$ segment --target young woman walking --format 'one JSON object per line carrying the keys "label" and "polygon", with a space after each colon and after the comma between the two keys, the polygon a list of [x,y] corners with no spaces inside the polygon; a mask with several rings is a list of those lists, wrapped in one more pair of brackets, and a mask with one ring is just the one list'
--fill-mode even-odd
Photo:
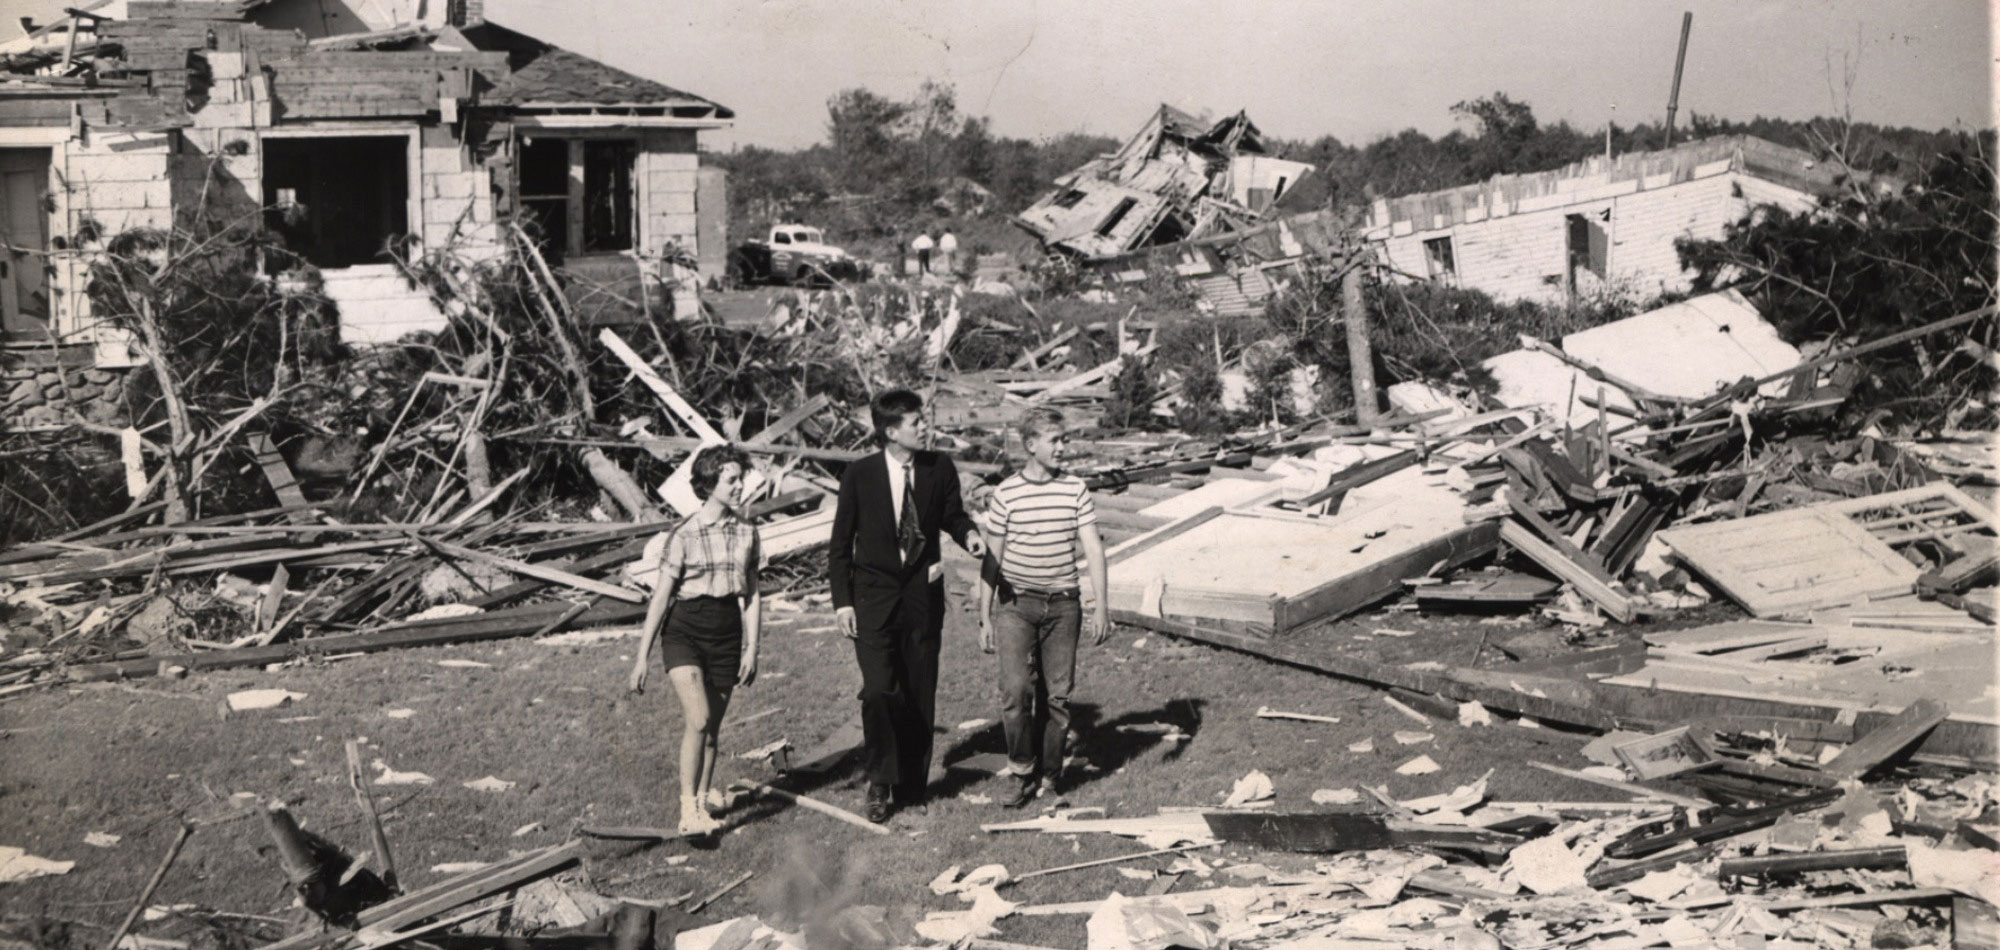
{"label": "young woman walking", "polygon": [[703,507],[674,530],[666,543],[628,688],[642,693],[654,640],[660,641],[664,664],[682,706],[684,726],[679,753],[680,832],[689,835],[710,835],[722,827],[714,815],[726,808],[726,797],[713,787],[719,728],[734,688],[751,686],[757,672],[760,626],[758,587],[759,539],[756,528],[742,517],[736,506],[747,465],[745,455],[733,449],[713,447],[702,450],[691,467],[690,482]]}

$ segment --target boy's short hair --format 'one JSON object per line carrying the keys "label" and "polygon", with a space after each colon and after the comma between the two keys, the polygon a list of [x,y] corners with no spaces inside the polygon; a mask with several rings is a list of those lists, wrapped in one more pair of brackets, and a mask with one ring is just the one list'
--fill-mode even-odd
{"label": "boy's short hair", "polygon": [[692,491],[699,500],[706,502],[714,490],[725,465],[734,462],[746,473],[750,470],[747,455],[734,447],[717,445],[700,448],[690,468],[689,482]]}
{"label": "boy's short hair", "polygon": [[1050,407],[1035,407],[1026,411],[1017,424],[1017,430],[1024,447],[1035,437],[1064,429],[1067,424],[1061,411]]}
{"label": "boy's short hair", "polygon": [[909,389],[891,389],[878,394],[871,402],[871,419],[878,441],[886,441],[886,431],[904,423],[908,418],[921,412],[923,407],[922,398]]}

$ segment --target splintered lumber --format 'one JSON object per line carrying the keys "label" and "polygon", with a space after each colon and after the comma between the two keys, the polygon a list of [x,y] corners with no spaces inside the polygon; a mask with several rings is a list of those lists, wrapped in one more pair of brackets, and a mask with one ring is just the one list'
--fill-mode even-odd
{"label": "splintered lumber", "polygon": [[379,857],[383,871],[380,878],[392,889],[397,889],[398,885],[396,868],[387,837],[370,790],[368,780],[364,772],[358,741],[350,739],[345,741],[344,748],[348,769],[348,781],[363,812],[369,820],[375,852]]}
{"label": "splintered lumber", "polygon": [[581,858],[583,851],[581,842],[571,841],[541,849],[522,856],[452,877],[435,885],[361,911],[356,922],[369,930],[393,932],[479,899],[519,887]]}
{"label": "splintered lumber", "polygon": [[676,830],[642,826],[584,826],[578,830],[581,835],[596,838],[663,841],[679,839],[686,836]]}
{"label": "splintered lumber", "polygon": [[1906,848],[1899,845],[1791,854],[1777,854],[1749,857],[1727,858],[1721,861],[1717,872],[1719,877],[1762,876],[1855,868],[1880,868],[1903,867],[1907,862]]}
{"label": "splintered lumber", "polygon": [[995,886],[1010,885],[1038,877],[1141,859],[1217,847],[1219,842],[1200,842],[1190,844],[1080,862],[1028,872],[1009,877]]}
{"label": "splintered lumber", "polygon": [[690,404],[635,351],[611,329],[607,327],[600,330],[599,340],[617,356],[671,411],[689,431],[706,443],[725,444],[729,441],[703,418],[697,410]]}
{"label": "splintered lumber", "polygon": [[688,907],[686,913],[690,915],[698,913],[714,902],[748,881],[753,877],[755,872],[746,870],[730,881]]}
{"label": "splintered lumber", "polygon": [[806,796],[800,795],[748,780],[738,780],[732,786],[753,794],[767,794],[820,813],[878,835],[887,835],[891,832],[884,826],[870,822],[861,816]]}
{"label": "splintered lumber", "polygon": [[1013,369],[1033,369],[1040,360],[1059,346],[1077,335],[1079,331],[1078,326],[1072,325],[1060,333],[1031,350],[1024,352],[1009,365]]}
{"label": "splintered lumber", "polygon": [[[1296,640],[1283,640],[1240,634],[1176,618],[1154,617],[1140,612],[1113,609],[1111,619],[1177,637],[1229,648],[1279,662],[1384,687],[1396,686],[1460,701],[1476,701],[1494,710],[1608,732],[1620,726],[1619,716],[1598,707],[1602,693],[1575,682],[1527,673],[1504,673],[1456,668],[1436,672],[1422,671],[1324,650],[1314,650]],[[1546,695],[1524,691],[1531,688]]]}
{"label": "splintered lumber", "polygon": [[1858,778],[1921,738],[1950,714],[1949,706],[1931,699],[1921,699],[1907,707],[1884,724],[1860,738],[1825,765],[1824,771],[1833,775],[1848,778]]}
{"label": "splintered lumber", "polygon": [[1604,582],[1588,567],[1571,560],[1528,528],[1513,520],[1506,520],[1500,528],[1500,538],[1529,558],[1561,579],[1571,584],[1609,615],[1622,622],[1629,622],[1636,618],[1637,612],[1631,599]]}
{"label": "splintered lumber", "polygon": [[1420,460],[1415,450],[1405,450],[1389,456],[1353,466],[1335,475],[1327,486],[1298,500],[1293,506],[1304,511],[1326,501],[1329,510],[1338,511],[1341,502],[1349,492],[1415,464]]}
{"label": "splintered lumber", "polygon": [[532,577],[630,603],[644,603],[648,597],[641,592],[595,580],[541,564],[535,564],[498,556],[442,541],[426,541],[430,546],[453,557],[485,564],[525,576]]}
{"label": "splintered lumber", "polygon": [[[556,601],[468,616],[404,623],[361,633],[316,637],[271,646],[136,658],[72,666],[65,670],[72,681],[103,681],[153,675],[169,663],[193,671],[261,666],[311,654],[364,653],[392,649],[516,637],[531,634],[573,607],[569,602]],[[620,603],[595,604],[579,618],[583,627],[636,622],[644,616],[644,605]]]}
{"label": "splintered lumber", "polygon": [[105,950],[117,950],[125,935],[137,921],[194,830],[194,825],[183,822],[163,859],[139,894],[131,909],[105,945]]}
{"label": "splintered lumber", "polygon": [[1993,905],[1981,900],[1955,894],[1952,903],[1950,946],[1955,950],[2000,950],[2000,916]]}
{"label": "splintered lumber", "polygon": [[1208,812],[1202,816],[1212,834],[1226,841],[1251,844],[1262,849],[1310,853],[1323,853],[1419,846],[1452,847],[1479,849],[1517,844],[1521,837],[1479,828],[1444,827],[1383,818],[1377,815],[1330,813]]}
{"label": "splintered lumber", "polygon": [[1697,810],[1707,809],[1713,806],[1711,802],[1613,779],[1603,778],[1582,772],[1531,760],[1528,765],[1541,770],[1577,780],[1627,792],[1636,796],[1653,798]]}
{"label": "splintered lumber", "polygon": [[287,520],[297,523],[306,519],[302,508],[308,502],[299,487],[298,480],[268,435],[262,432],[247,433],[245,437],[266,480],[273,490],[281,505],[300,508],[287,515]]}
{"label": "splintered lumber", "polygon": [[773,445],[805,421],[831,404],[831,398],[824,393],[817,393],[812,398],[790,410],[769,424],[746,443],[761,446]]}
{"label": "splintered lumber", "polygon": [[1126,357],[1143,358],[1156,349],[1157,344],[1149,344],[1129,354],[1123,354],[1093,368],[1056,383],[1027,397],[1030,403],[1042,403],[1062,395],[1077,391],[1118,374],[1123,369]]}

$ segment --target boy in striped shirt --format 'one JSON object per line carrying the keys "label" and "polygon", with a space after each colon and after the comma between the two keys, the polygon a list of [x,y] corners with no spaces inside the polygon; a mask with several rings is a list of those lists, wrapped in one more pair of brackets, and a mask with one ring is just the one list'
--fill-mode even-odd
{"label": "boy in striped shirt", "polygon": [[1009,773],[1017,783],[1004,805],[1021,808],[1043,791],[1054,792],[1070,722],[1069,703],[1082,620],[1082,602],[1077,565],[1079,550],[1087,563],[1094,599],[1092,644],[1102,644],[1109,635],[1105,555],[1091,498],[1082,479],[1063,474],[1062,461],[1069,439],[1061,414],[1049,408],[1031,409],[1019,425],[1028,460],[1022,470],[999,483],[988,501],[986,534],[999,574],[992,624],[981,628],[981,649],[1000,654],[1001,717],[1006,739]]}

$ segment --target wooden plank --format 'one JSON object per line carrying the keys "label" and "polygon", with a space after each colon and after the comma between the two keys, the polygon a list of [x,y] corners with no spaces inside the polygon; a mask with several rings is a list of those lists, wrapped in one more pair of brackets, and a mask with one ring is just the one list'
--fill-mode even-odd
{"label": "wooden plank", "polygon": [[1274,632],[1282,633],[1323,620],[1350,614],[1400,592],[1405,579],[1426,574],[1434,567],[1443,572],[1490,554],[1498,545],[1498,529],[1492,521],[1466,527],[1414,549],[1374,563],[1364,569],[1334,579],[1298,597],[1280,599],[1274,608]]}
{"label": "wooden plank", "polygon": [[610,328],[603,328],[598,339],[609,349],[665,404],[690,432],[707,443],[727,444],[729,440],[716,430],[634,350]]}
{"label": "wooden plank", "polygon": [[546,565],[526,562],[487,553],[447,542],[426,540],[426,544],[441,552],[456,558],[482,563],[525,576],[532,577],[622,601],[638,604],[647,602],[648,596],[642,592],[581,576]]}
{"label": "wooden plank", "polygon": [[2000,916],[1993,905],[1982,900],[1955,894],[1952,900],[1951,929],[1951,950],[2000,950]]}
{"label": "wooden plank", "polygon": [[[361,633],[323,636],[273,646],[159,656],[71,666],[65,672],[73,682],[113,680],[154,675],[166,663],[193,671],[255,667],[308,655],[379,652],[383,650],[516,637],[531,634],[574,607],[569,602],[556,601],[466,617],[398,624]],[[611,602],[592,606],[573,622],[580,627],[636,622],[644,617],[644,605]]]}
{"label": "wooden plank", "polygon": [[1615,586],[1617,580],[1607,573],[1600,558],[1579,548],[1522,499],[1510,492],[1508,499],[1510,508],[1516,516],[1546,542],[1579,568],[1587,572],[1605,587]]}
{"label": "wooden plank", "polygon": [[794,408],[772,422],[746,442],[749,444],[762,446],[774,444],[812,416],[823,410],[831,403],[831,399],[824,393],[817,393],[810,399]]}
{"label": "wooden plank", "polygon": [[1906,849],[1901,845],[1880,847],[1845,849],[1791,854],[1775,854],[1762,856],[1726,858],[1719,863],[1717,877],[1762,876],[1855,868],[1884,868],[1903,867],[1907,862]]}
{"label": "wooden plank", "polygon": [[1500,538],[1561,579],[1570,583],[1609,615],[1625,623],[1635,619],[1637,612],[1631,600],[1602,581],[1588,569],[1570,560],[1527,528],[1512,520],[1505,520],[1501,526]]}
{"label": "wooden plank", "polygon": [[[1346,655],[1331,655],[1323,650],[1306,649],[1306,639],[1277,640],[1229,632],[1213,624],[1172,617],[1159,617],[1113,609],[1113,620],[1212,645],[1222,646],[1280,662],[1383,687],[1395,686],[1461,701],[1477,701],[1491,709],[1605,731],[1619,727],[1619,721],[1611,715],[1564,694],[1563,687],[1577,688],[1575,684],[1527,674],[1496,673],[1500,683],[1485,682],[1474,674],[1488,672],[1448,668],[1443,673],[1418,671]],[[1546,694],[1538,696],[1522,690],[1536,689]]]}
{"label": "wooden plank", "polygon": [[308,503],[299,486],[298,480],[268,435],[262,432],[246,433],[245,437],[267,482],[272,488],[281,506],[290,507],[301,506],[287,515],[287,520],[297,523],[309,520],[302,506]]}
{"label": "wooden plank", "polygon": [[1950,713],[1949,707],[1935,700],[1923,699],[1907,707],[1882,726],[1864,735],[1827,764],[1824,770],[1830,774],[1850,778],[1857,778],[1909,746],[1943,721]]}

